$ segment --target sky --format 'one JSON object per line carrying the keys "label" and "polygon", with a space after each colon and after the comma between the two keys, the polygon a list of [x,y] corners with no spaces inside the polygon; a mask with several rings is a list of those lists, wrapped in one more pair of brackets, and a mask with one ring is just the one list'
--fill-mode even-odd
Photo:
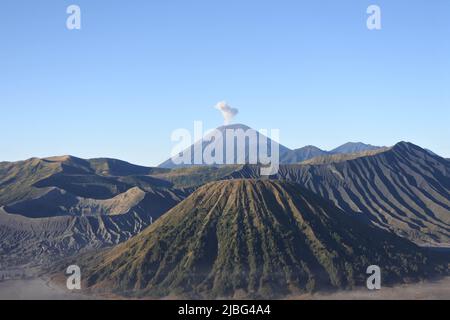
{"label": "sky", "polygon": [[[400,141],[409,141],[450,158],[450,1],[446,0],[340,0],[291,0],[229,0],[225,1],[195,0],[110,1],[100,0],[2,0],[0,9],[0,161],[13,161],[30,158],[69,154],[84,158],[109,157],[149,166],[157,165],[167,159],[176,143],[171,140],[172,131],[183,128],[193,131],[194,121],[203,121],[206,130],[222,125],[224,120],[214,105],[224,100],[240,111],[234,121],[259,129],[280,129],[280,142],[291,149],[313,144],[327,150],[349,141],[360,141],[376,145],[390,146]],[[81,30],[70,30],[66,28],[67,6],[77,4],[81,10]],[[382,30],[367,30],[367,7],[373,4],[381,8]]]}

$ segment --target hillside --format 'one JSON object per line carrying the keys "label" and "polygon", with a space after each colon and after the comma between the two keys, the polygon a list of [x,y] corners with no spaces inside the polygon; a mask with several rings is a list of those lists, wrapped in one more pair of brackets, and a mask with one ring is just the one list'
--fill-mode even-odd
{"label": "hillside", "polygon": [[[54,262],[57,259],[98,248],[112,246],[124,241],[139,233],[187,196],[181,191],[157,190],[150,192],[144,192],[138,188],[134,188],[109,200],[99,200],[76,197],[58,189],[53,189],[42,198],[18,203],[10,207],[0,207],[0,266],[40,265]],[[68,198],[74,200],[69,203]]]}
{"label": "hillside", "polygon": [[359,222],[330,203],[295,184],[273,181],[238,180],[211,183],[204,186],[171,210],[139,235],[116,247],[99,254],[89,255],[77,259],[84,271],[87,286],[92,290],[122,294],[153,297],[176,296],[203,298],[231,297],[238,298],[268,298],[279,297],[289,294],[336,288],[348,288],[365,283],[367,266],[374,264],[382,267],[384,283],[402,282],[438,274],[445,271],[443,266],[434,261],[413,244],[392,234]]}
{"label": "hillside", "polygon": [[[442,158],[431,154],[425,150],[411,143],[402,142],[387,150],[373,155],[335,163],[303,165],[291,165],[281,166],[279,173],[274,179],[286,180],[296,182],[324,198],[332,201],[335,205],[348,212],[355,212],[359,219],[386,228],[419,244],[446,246],[450,246],[450,163]],[[232,179],[241,178],[258,178],[258,170],[253,166],[245,166],[242,170],[236,171],[226,178]]]}
{"label": "hillside", "polygon": [[128,239],[146,228],[152,221],[152,215],[138,211],[131,211],[125,214],[110,216],[83,216],[79,217],[69,216],[60,216],[48,218],[37,218],[31,219],[20,215],[7,213],[4,209],[0,207],[0,269],[15,268],[21,266],[36,266],[41,267],[53,264],[60,259],[76,254],[99,248],[115,245]]}
{"label": "hillside", "polygon": [[42,159],[34,158],[25,161],[0,163],[0,266],[17,266],[25,264],[44,264],[54,259],[68,256],[91,249],[114,245],[126,240],[138,233],[187,196],[190,191],[173,188],[171,182],[153,177],[148,174],[160,174],[168,170],[136,166],[122,161],[111,159],[102,159],[86,160],[70,156],[61,156]]}

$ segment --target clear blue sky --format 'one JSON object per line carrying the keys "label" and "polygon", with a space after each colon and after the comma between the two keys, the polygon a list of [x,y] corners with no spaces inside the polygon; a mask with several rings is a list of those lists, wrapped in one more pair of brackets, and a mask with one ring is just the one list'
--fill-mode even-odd
{"label": "clear blue sky", "polygon": [[[353,0],[334,1],[234,0],[221,1],[201,0],[115,1],[93,0],[2,0],[0,7],[0,161],[68,154],[86,158],[106,156],[146,165],[157,165],[169,156],[174,143],[170,141],[170,133],[177,128],[192,128],[194,120],[203,120],[208,129],[222,124],[221,114],[212,107],[222,99],[240,110],[237,121],[256,128],[280,128],[282,143],[291,148],[312,144],[328,150],[348,141],[361,141],[377,145],[392,145],[401,140],[410,141],[450,158],[450,1],[446,0]],[[66,7],[71,4],[80,5],[82,12],[82,31],[66,30]],[[382,8],[382,31],[369,31],[366,27],[366,9],[372,3]]]}

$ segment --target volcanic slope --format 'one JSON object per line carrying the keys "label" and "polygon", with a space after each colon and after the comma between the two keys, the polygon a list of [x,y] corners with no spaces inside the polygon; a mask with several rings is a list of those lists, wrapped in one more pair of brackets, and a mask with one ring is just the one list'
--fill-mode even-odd
{"label": "volcanic slope", "polygon": [[[356,212],[359,218],[366,221],[390,230],[415,242],[422,245],[443,246],[450,246],[450,163],[441,157],[431,154],[418,146],[402,141],[391,148],[375,152],[371,155],[361,156],[354,159],[345,158],[340,160],[334,157],[329,161],[322,160],[312,161],[308,164],[280,166],[278,175],[271,178],[296,182],[324,198],[332,201],[336,205],[347,212]],[[259,169],[255,166],[246,166],[225,177],[230,179],[241,178],[259,178]]]}
{"label": "volcanic slope", "polygon": [[411,242],[373,226],[363,224],[328,202],[295,184],[268,180],[234,180],[215,182],[203,186],[163,216],[154,224],[135,237],[114,248],[77,259],[84,271],[86,286],[89,290],[144,297],[161,297],[170,296],[200,298],[232,297],[237,298],[267,298],[280,297],[291,294],[336,288],[350,288],[364,283],[366,279],[366,268],[371,265],[378,265],[382,268],[384,283],[398,282],[425,277],[441,273],[447,269]]}
{"label": "volcanic slope", "polygon": [[114,245],[128,239],[142,230],[186,197],[189,191],[171,188],[171,183],[149,176],[168,170],[137,166],[119,160],[109,159],[100,159],[86,160],[70,156],[64,156],[41,159],[35,158],[18,162],[0,162],[0,269],[28,265],[41,265],[59,258],[95,248]]}

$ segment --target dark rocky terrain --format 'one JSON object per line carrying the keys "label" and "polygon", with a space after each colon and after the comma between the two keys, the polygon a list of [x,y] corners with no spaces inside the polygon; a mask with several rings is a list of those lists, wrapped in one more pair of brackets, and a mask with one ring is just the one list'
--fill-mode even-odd
{"label": "dark rocky terrain", "polygon": [[115,245],[126,240],[140,232],[160,216],[187,196],[189,191],[170,188],[171,183],[151,177],[147,174],[162,172],[163,170],[135,166],[118,160],[108,159],[85,160],[68,156],[43,159],[34,158],[29,160],[13,163],[0,163],[0,268],[7,268],[25,265],[43,265],[74,254],[102,247]]}
{"label": "dark rocky terrain", "polygon": [[[349,212],[355,212],[359,219],[379,226],[392,231],[419,244],[437,246],[450,246],[450,165],[448,161],[425,150],[411,143],[402,142],[390,148],[375,152],[371,155],[366,153],[343,156],[341,160],[332,155],[328,160],[323,158],[310,160],[311,164],[289,165],[281,166],[279,174],[272,179],[293,181],[321,196],[329,200],[342,209]],[[254,166],[244,166],[224,178],[259,178],[258,168]]]}

